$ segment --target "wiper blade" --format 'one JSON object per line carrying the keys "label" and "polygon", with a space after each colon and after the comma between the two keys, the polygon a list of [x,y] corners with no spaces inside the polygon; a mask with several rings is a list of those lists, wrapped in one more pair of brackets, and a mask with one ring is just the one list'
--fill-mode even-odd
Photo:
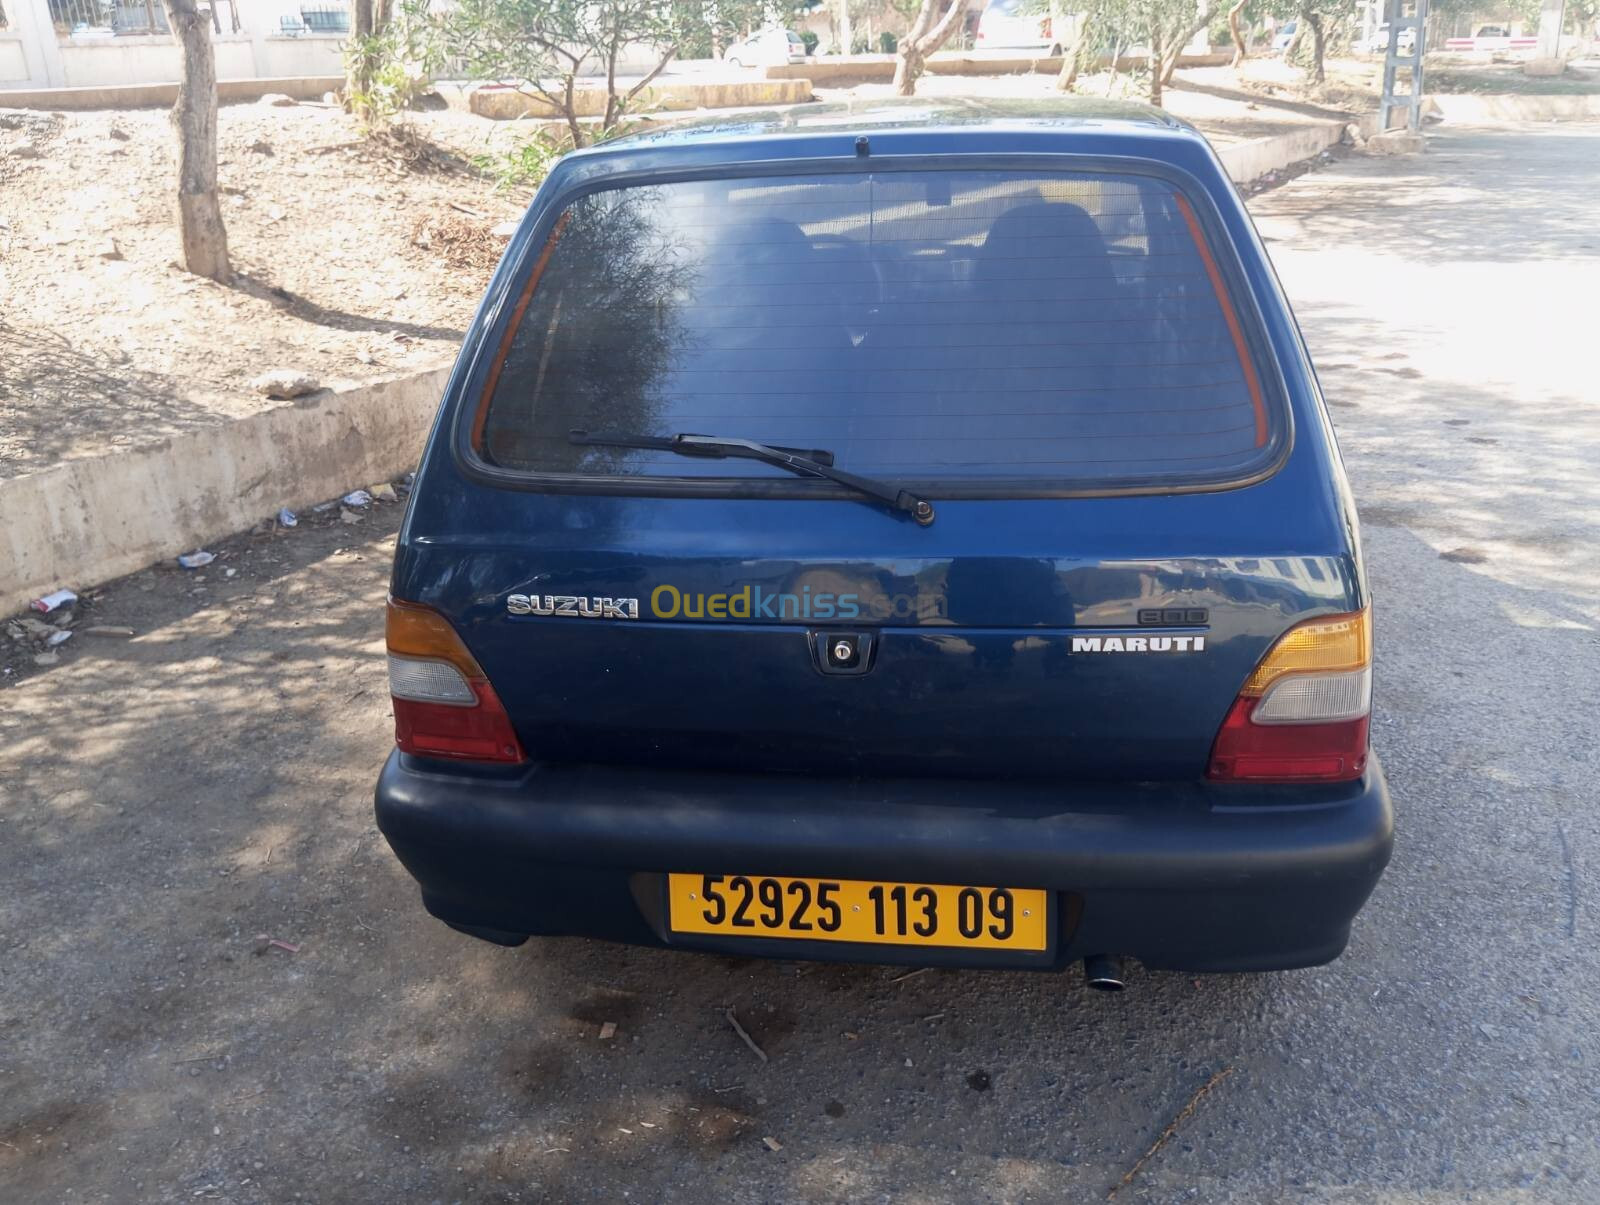
{"label": "wiper blade", "polygon": [[766,444],[751,440],[687,433],[665,436],[655,436],[622,432],[593,432],[571,430],[568,441],[575,445],[630,447],[666,451],[681,455],[714,458],[741,458],[757,460],[803,475],[815,476],[833,481],[863,495],[882,501],[892,510],[909,515],[920,525],[927,526],[934,522],[935,512],[931,503],[897,486],[835,468],[833,453],[822,449],[801,449]]}

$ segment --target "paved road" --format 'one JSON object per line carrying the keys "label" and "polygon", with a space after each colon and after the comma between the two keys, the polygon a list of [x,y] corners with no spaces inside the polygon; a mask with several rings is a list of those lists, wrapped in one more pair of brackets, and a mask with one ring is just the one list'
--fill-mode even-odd
{"label": "paved road", "polygon": [[[1202,978],[1140,972],[1122,997],[1087,994],[1079,978],[740,962],[551,940],[507,953],[457,937],[430,921],[370,825],[369,782],[388,742],[377,621],[393,514],[237,540],[204,580],[159,570],[117,585],[96,604],[97,621],[137,627],[131,643],[80,636],[70,657],[0,696],[0,1200],[861,1200],[1058,1201],[1102,1198],[1208,1078],[1232,1068],[1118,1200],[1600,1200],[1600,983],[1594,682],[1600,678],[1600,426],[1593,314],[1600,277],[1600,125],[1437,133],[1425,159],[1343,161],[1254,201],[1318,358],[1363,507],[1382,656],[1376,734],[1401,811],[1398,854],[1340,963],[1295,974]],[[722,1019],[730,1004],[772,1059],[759,1063]]]}

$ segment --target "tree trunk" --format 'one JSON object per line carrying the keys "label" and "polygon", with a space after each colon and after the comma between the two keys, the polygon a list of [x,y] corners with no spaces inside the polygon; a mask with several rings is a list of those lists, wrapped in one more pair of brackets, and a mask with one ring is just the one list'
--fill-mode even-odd
{"label": "tree trunk", "polygon": [[963,23],[969,0],[950,0],[950,8],[940,17],[941,0],[923,0],[911,27],[898,46],[899,61],[895,73],[895,92],[902,97],[914,95],[917,78],[922,74],[927,57],[942,47],[954,31]]}
{"label": "tree trunk", "polygon": [[1064,47],[1062,65],[1055,82],[1055,89],[1066,94],[1074,91],[1077,79],[1081,71],[1088,41],[1088,18],[1085,14],[1076,17],[1076,35],[1070,47]]}
{"label": "tree trunk", "polygon": [[1151,106],[1158,107],[1162,106],[1162,97],[1164,66],[1164,55],[1163,32],[1159,19],[1151,21],[1149,35],[1148,64],[1150,80],[1148,101]]}
{"label": "tree trunk", "polygon": [[894,80],[894,89],[897,96],[911,96],[915,94],[915,83],[923,72],[925,64],[921,56],[916,53],[914,43],[908,38],[897,46],[898,58]]}
{"label": "tree trunk", "polygon": [[848,55],[853,54],[853,32],[849,7],[849,0],[836,0],[837,23],[839,32],[840,48],[841,55]]}
{"label": "tree trunk", "polygon": [[1188,44],[1210,21],[1209,1],[1201,4],[1196,20],[1182,32],[1180,36],[1168,44],[1167,52],[1162,61],[1162,86],[1170,85],[1179,60]]}
{"label": "tree trunk", "polygon": [[1312,34],[1312,56],[1311,79],[1314,84],[1322,84],[1325,80],[1324,56],[1325,48],[1325,34],[1321,14],[1310,10],[1302,10],[1302,15]]}
{"label": "tree trunk", "polygon": [[178,138],[178,214],[184,267],[191,273],[226,283],[231,276],[226,234],[217,193],[217,96],[215,60],[208,15],[200,13],[194,0],[163,0],[169,24],[182,49],[182,72],[171,120]]}
{"label": "tree trunk", "polygon": [[374,0],[352,0],[351,27],[352,41],[356,44],[346,56],[346,77],[345,102],[347,108],[365,124],[369,116],[366,100],[371,91],[372,57],[361,44],[360,40],[371,36],[374,31]]}
{"label": "tree trunk", "polygon": [[1228,25],[1235,49],[1232,66],[1237,69],[1248,56],[1248,48],[1240,28],[1241,13],[1248,0],[1236,0],[1227,12]]}
{"label": "tree trunk", "polygon": [[584,133],[577,111],[575,96],[575,68],[565,73],[561,98],[562,115],[568,125],[574,150],[585,147]]}

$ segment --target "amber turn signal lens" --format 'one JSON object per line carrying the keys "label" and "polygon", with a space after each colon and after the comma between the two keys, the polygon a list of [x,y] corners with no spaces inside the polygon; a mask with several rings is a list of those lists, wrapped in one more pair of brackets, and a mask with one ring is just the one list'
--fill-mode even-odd
{"label": "amber turn signal lens", "polygon": [[386,644],[390,655],[408,658],[444,661],[455,667],[467,680],[476,682],[487,681],[487,677],[452,626],[442,615],[427,607],[390,598],[387,603],[386,618]]}
{"label": "amber turn signal lens", "polygon": [[1366,610],[1306,622],[1294,627],[1280,638],[1249,677],[1240,693],[1244,697],[1260,697],[1277,678],[1292,673],[1331,673],[1364,669],[1370,664],[1372,650],[1369,614]]}

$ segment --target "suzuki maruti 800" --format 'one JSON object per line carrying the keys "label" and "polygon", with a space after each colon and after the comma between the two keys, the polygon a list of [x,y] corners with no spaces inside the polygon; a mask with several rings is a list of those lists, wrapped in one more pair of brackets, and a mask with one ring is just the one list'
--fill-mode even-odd
{"label": "suzuki maruti 800", "polygon": [[1189,971],[1290,968],[1334,959],[1390,855],[1392,807],[1369,741],[1373,630],[1355,511],[1308,352],[1239,197],[1205,140],[1165,114],[1133,105],[920,102],[739,117],[616,141],[563,158],[544,183],[492,280],[446,391],[398,541],[386,630],[397,744],[377,784],[377,821],[434,915],[461,931],[507,945],[559,933],[726,954],[1053,969],[1086,958],[1091,983],[1118,987],[1122,956]]}

